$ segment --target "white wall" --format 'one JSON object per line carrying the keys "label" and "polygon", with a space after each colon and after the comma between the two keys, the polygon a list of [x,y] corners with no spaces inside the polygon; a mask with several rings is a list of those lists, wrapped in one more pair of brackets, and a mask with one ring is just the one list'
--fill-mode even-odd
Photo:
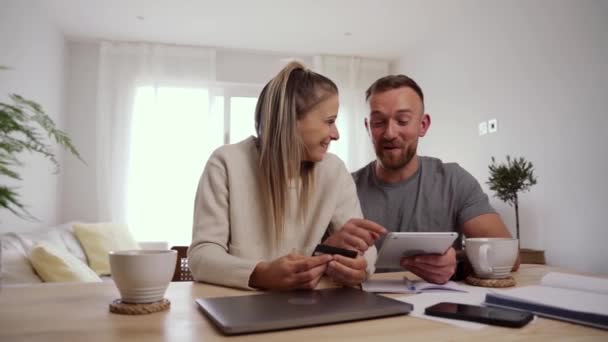
{"label": "white wall", "polygon": [[[433,120],[429,134],[422,140],[420,154],[440,157],[446,161],[457,161],[474,175],[487,191],[488,165],[492,155],[504,161],[505,155],[523,156],[534,163],[539,183],[519,198],[522,247],[545,249],[549,264],[585,271],[608,273],[608,227],[605,211],[608,206],[608,164],[606,148],[608,144],[608,25],[608,3],[599,1],[528,1],[516,6],[506,2],[461,9],[466,13],[475,13],[480,20],[446,30],[435,37],[427,37],[426,43],[412,49],[399,60],[398,70],[415,78],[424,90],[428,110]],[[492,202],[514,232],[515,224],[513,208],[492,197]],[[477,133],[478,122],[498,118],[499,133],[480,137]]]}
{"label": "white wall", "polygon": [[312,68],[312,56],[277,54],[260,52],[219,49],[216,56],[217,70],[216,74],[218,81],[227,82],[262,84],[266,84],[287,62],[287,58],[294,58],[305,63]]}
{"label": "white wall", "polygon": [[[63,109],[64,97],[64,61],[65,45],[63,36],[48,20],[36,1],[28,0],[8,0],[1,3],[0,11],[0,65],[8,66],[12,70],[0,71],[0,97],[3,101],[8,99],[8,93],[17,93],[40,104],[61,129],[64,121]],[[28,209],[39,221],[25,221],[14,216],[8,211],[0,209],[0,232],[31,229],[43,224],[53,224],[58,222],[58,218],[60,191],[59,176],[52,174],[53,170],[52,164],[40,157],[31,155],[24,155],[22,160],[26,164],[18,170],[24,181],[17,183],[8,182],[5,178],[0,178],[0,183],[20,186],[19,192],[22,203],[26,204]]]}

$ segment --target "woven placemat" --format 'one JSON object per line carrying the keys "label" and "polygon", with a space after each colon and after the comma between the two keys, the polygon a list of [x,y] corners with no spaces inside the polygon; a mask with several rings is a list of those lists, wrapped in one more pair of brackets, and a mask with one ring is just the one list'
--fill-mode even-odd
{"label": "woven placemat", "polygon": [[492,279],[478,278],[474,276],[470,275],[465,279],[465,282],[471,285],[483,287],[501,288],[508,287],[512,287],[516,285],[516,280],[511,276],[506,278],[498,279]]}
{"label": "woven placemat", "polygon": [[170,302],[167,298],[157,302],[140,304],[127,303],[123,303],[120,299],[116,299],[111,303],[109,305],[109,311],[113,313],[119,314],[130,315],[140,315],[153,313],[162,311],[166,310],[170,308]]}

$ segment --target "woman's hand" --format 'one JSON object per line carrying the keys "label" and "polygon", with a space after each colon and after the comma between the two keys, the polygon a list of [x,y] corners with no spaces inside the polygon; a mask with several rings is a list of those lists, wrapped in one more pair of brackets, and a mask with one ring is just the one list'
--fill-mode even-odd
{"label": "woman's hand", "polygon": [[342,228],[331,235],[322,243],[336,247],[354,250],[364,253],[368,248],[372,246],[379,237],[387,232],[385,228],[372,221],[363,219],[350,219]]}
{"label": "woman's hand", "polygon": [[356,286],[367,279],[367,260],[361,255],[359,255],[355,258],[350,258],[339,255],[333,255],[333,259],[329,264],[326,273],[334,282],[348,286]]}
{"label": "woman's hand", "polygon": [[332,255],[322,255],[309,257],[297,254],[290,254],[268,262],[261,262],[257,264],[249,280],[249,286],[256,288],[270,290],[314,289],[317,286],[327,267],[327,263],[332,260]]}

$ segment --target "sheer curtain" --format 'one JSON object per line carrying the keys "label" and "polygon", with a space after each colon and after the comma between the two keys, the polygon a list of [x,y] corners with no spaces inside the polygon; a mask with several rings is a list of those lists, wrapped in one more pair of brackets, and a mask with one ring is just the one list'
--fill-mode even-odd
{"label": "sheer curtain", "polygon": [[[97,198],[98,218],[103,221],[128,222],[137,240],[167,240],[167,232],[178,230],[185,232],[175,239],[182,243],[188,243],[190,239],[193,201],[196,184],[183,183],[183,179],[198,179],[208,152],[200,138],[207,121],[211,129],[205,131],[216,132],[221,137],[222,131],[213,126],[212,115],[211,106],[213,102],[210,85],[215,79],[215,50],[203,48],[170,46],[165,45],[104,42],[100,45],[97,104],[96,140],[97,150]],[[174,187],[192,186],[191,194],[177,198]],[[172,207],[179,206],[181,210],[177,218]]]}
{"label": "sheer curtain", "polygon": [[364,125],[364,119],[368,114],[368,108],[365,99],[365,92],[372,83],[379,78],[389,74],[389,62],[384,60],[369,59],[356,57],[330,56],[323,55],[314,57],[314,70],[328,77],[337,84],[340,94],[340,108],[337,123],[340,134],[340,138],[337,142],[333,142],[330,148],[331,152],[337,154],[345,163],[349,171],[355,171],[373,160],[375,156],[371,142]]}

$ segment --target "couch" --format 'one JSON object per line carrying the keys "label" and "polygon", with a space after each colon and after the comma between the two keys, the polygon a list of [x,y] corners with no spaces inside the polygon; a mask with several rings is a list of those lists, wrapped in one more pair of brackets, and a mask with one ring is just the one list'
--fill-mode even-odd
{"label": "couch", "polygon": [[[27,232],[12,232],[0,234],[0,283],[2,286],[23,284],[42,283],[43,279],[38,274],[30,261],[30,253],[34,247],[40,244],[47,244],[65,250],[85,264],[90,265],[84,248],[74,232],[74,225],[78,222],[71,222],[63,224]],[[168,244],[165,242],[139,242],[139,247],[143,249],[168,249]],[[100,277],[104,281],[111,279],[108,275]]]}

